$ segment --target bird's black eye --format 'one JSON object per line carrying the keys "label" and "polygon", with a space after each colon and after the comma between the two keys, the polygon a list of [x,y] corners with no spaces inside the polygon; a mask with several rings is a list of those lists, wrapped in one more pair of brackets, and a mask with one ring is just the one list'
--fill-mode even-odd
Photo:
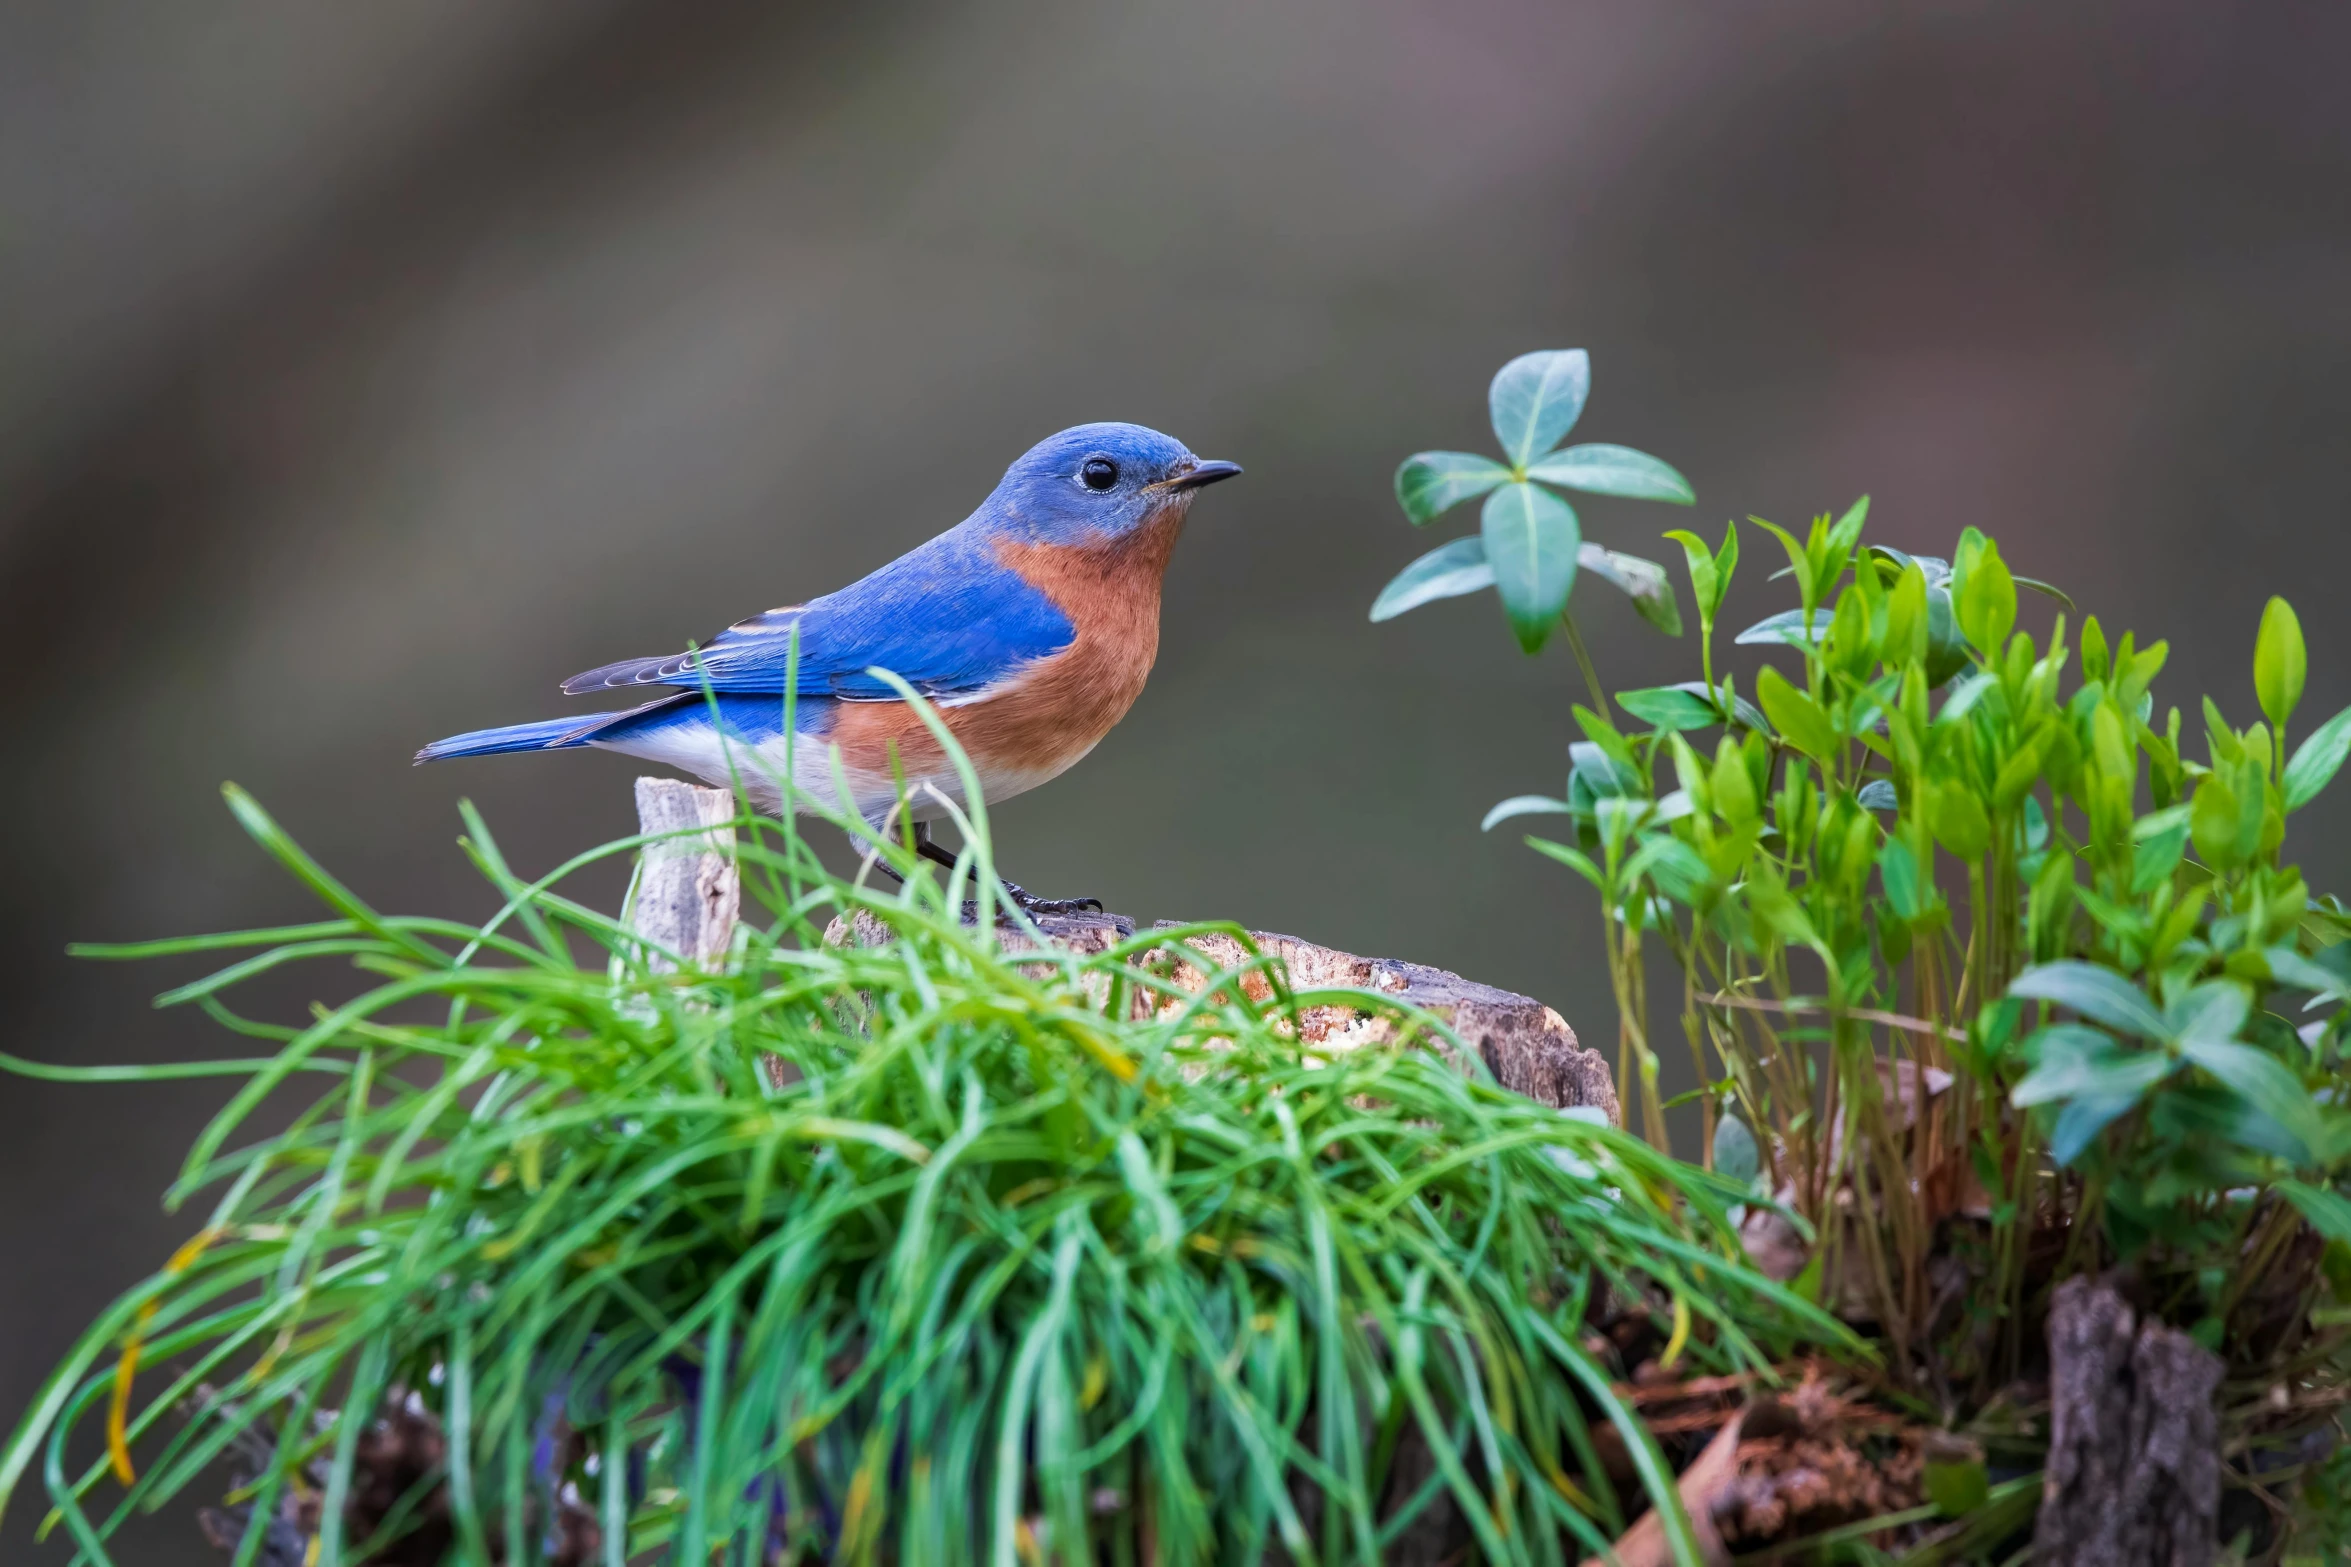
{"label": "bird's black eye", "polygon": [[1082,466],[1080,472],[1081,480],[1086,487],[1097,492],[1110,490],[1118,481],[1118,468],[1113,462],[1105,458],[1096,457],[1087,460]]}

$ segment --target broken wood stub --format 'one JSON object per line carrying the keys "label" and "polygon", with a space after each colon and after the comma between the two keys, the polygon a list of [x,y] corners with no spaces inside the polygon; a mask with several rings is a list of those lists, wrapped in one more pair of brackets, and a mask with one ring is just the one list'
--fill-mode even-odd
{"label": "broken wood stub", "polygon": [[2034,1560],[2044,1567],[2206,1567],[2215,1558],[2220,1482],[2218,1424],[2213,1399],[2223,1377],[2223,1362],[2182,1332],[2139,1318],[2111,1285],[2075,1277],[2056,1290],[2048,1330],[2051,1370],[2052,1431],[2043,1496],[2036,1527]]}
{"label": "broken wood stub", "polygon": [[708,964],[724,957],[731,945],[740,907],[740,884],[734,860],[736,805],[729,790],[704,788],[671,779],[639,777],[634,784],[641,833],[689,834],[646,844],[628,923],[655,950],[647,953],[647,964],[659,972],[676,968],[666,953],[676,953],[695,964]]}

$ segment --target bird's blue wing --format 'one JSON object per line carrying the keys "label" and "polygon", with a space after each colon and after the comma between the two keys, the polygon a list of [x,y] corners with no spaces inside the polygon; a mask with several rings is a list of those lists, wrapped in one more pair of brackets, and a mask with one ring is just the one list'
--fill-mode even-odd
{"label": "bird's blue wing", "polygon": [[1069,619],[1044,595],[997,559],[983,537],[959,527],[846,588],[803,605],[775,609],[729,627],[696,652],[623,661],[574,676],[562,684],[566,693],[648,685],[711,686],[714,690],[780,693],[785,689],[793,631],[799,638],[798,694],[881,700],[896,693],[864,671],[873,666],[889,669],[929,697],[951,697],[984,687],[1018,667],[1069,645],[1076,635]]}

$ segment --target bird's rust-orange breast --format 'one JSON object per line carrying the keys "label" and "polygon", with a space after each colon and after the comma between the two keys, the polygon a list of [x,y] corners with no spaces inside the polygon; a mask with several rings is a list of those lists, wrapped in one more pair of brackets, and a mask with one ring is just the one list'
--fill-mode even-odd
{"label": "bird's rust-orange breast", "polygon": [[[995,799],[1041,784],[1078,761],[1127,713],[1146,683],[1156,655],[1162,579],[1187,508],[1177,503],[1121,538],[1073,546],[1004,542],[996,548],[1002,562],[1050,599],[1071,622],[1075,633],[1070,645],[1013,673],[988,691],[944,710],[940,714]],[[844,763],[856,771],[887,776],[893,745],[909,778],[939,771],[945,757],[918,717],[901,702],[844,704],[831,737],[842,748]]]}

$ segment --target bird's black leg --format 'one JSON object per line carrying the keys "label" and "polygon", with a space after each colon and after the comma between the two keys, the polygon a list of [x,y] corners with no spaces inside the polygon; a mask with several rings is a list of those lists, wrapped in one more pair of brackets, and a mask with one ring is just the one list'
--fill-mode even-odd
{"label": "bird's black leg", "polygon": [[[1015,904],[1032,916],[1072,914],[1087,911],[1100,912],[1104,907],[1098,898],[1054,899],[1039,898],[1007,879],[1004,883],[1005,890]],[[915,846],[918,856],[951,870],[957,863],[957,856],[933,841],[927,822],[915,825]]]}

